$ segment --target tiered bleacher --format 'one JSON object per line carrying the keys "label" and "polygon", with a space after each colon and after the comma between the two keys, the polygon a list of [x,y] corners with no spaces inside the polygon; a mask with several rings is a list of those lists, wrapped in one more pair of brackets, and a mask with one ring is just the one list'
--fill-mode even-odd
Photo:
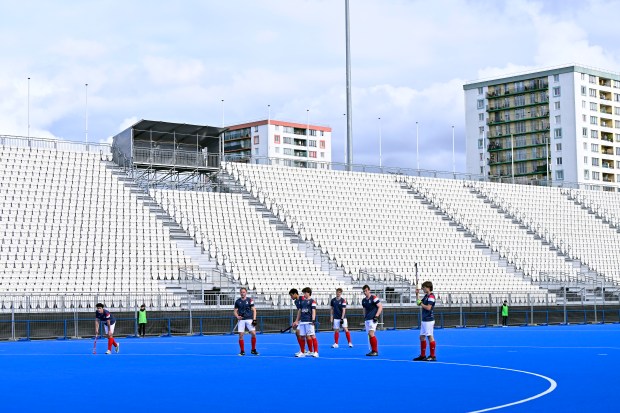
{"label": "tiered bleacher", "polygon": [[[104,301],[111,307],[133,305],[144,302],[151,306],[173,307],[179,305],[179,298],[167,292],[158,280],[178,278],[179,268],[191,268],[192,264],[170,239],[168,230],[149,211],[137,197],[108,167],[110,163],[101,159],[102,154],[4,146],[0,146],[0,299],[5,309],[13,301],[16,308],[31,307],[57,309],[63,307],[87,308],[94,306],[96,300]],[[29,293],[37,296],[28,298],[31,304],[23,303]],[[69,298],[59,296],[71,294]]]}
{"label": "tiered bleacher", "polygon": [[227,193],[159,190],[152,190],[152,195],[172,216],[183,222],[183,226],[208,250],[210,255],[215,258],[220,257],[221,261],[241,284],[261,295],[274,304],[287,304],[291,302],[287,293],[290,288],[295,287],[311,286],[315,290],[313,297],[321,304],[327,304],[337,287],[342,287],[346,293],[351,293],[351,286],[342,283],[325,271],[279,231],[246,200],[239,193]]}
{"label": "tiered bleacher", "polygon": [[[228,163],[227,170],[259,198],[276,209],[279,215],[293,217],[292,225],[302,236],[318,245],[354,277],[362,271],[384,275],[388,270],[413,282],[416,262],[420,270],[420,278],[432,280],[443,299],[458,303],[471,300],[481,304],[500,299],[502,293],[510,292],[518,303],[529,293],[537,303],[554,302],[555,297],[529,282],[507,271],[506,267],[493,260],[452,225],[449,220],[404,190],[392,175],[295,168],[270,165],[234,164]],[[459,293],[464,291],[474,292],[473,296]]]}

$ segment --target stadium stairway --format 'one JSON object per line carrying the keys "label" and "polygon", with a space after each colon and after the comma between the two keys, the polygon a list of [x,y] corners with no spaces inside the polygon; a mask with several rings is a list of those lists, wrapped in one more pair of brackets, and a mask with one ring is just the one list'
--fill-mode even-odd
{"label": "stadium stairway", "polygon": [[[336,261],[331,259],[328,254],[323,251],[311,241],[305,240],[300,236],[298,228],[293,223],[293,219],[283,220],[280,216],[275,214],[273,206],[269,207],[264,195],[261,200],[260,194],[254,194],[234,179],[226,169],[222,169],[219,174],[220,182],[224,188],[231,192],[242,194],[243,199],[247,200],[249,204],[254,207],[257,213],[261,214],[263,218],[269,220],[270,225],[275,225],[277,230],[282,236],[286,238],[325,272],[336,279],[341,285],[350,285],[361,294],[361,287],[360,283],[355,281],[350,275],[346,274]],[[370,287],[381,291],[386,287],[384,283],[378,282]]]}
{"label": "stadium stairway", "polygon": [[168,228],[171,240],[198,266],[198,271],[185,272],[175,280],[160,280],[160,284],[164,286],[167,291],[178,296],[182,310],[211,308],[211,304],[206,304],[204,298],[204,292],[208,291],[207,295],[215,291],[226,298],[214,300],[214,302],[229,301],[235,294],[240,285],[231,277],[227,275],[223,265],[220,265],[206,253],[203,246],[197,244],[196,239],[189,234],[160,204],[131,177],[127,173],[125,169],[110,161],[105,165],[131,192],[137,195],[137,199],[161,222],[163,226]]}

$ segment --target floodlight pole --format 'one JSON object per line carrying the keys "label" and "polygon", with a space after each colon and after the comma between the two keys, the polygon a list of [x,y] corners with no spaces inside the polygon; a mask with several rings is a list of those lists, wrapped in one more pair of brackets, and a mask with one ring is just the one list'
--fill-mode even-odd
{"label": "floodlight pole", "polygon": [[416,165],[418,172],[420,168],[419,161],[419,124],[416,120]]}
{"label": "floodlight pole", "polygon": [[88,145],[88,83],[85,83],[85,141]]}
{"label": "floodlight pole", "polygon": [[347,116],[347,143],[346,147],[347,153],[347,170],[352,171],[353,154],[352,156],[352,109],[351,86],[351,67],[350,44],[350,33],[349,10],[349,0],[345,0],[345,15],[346,49],[346,104],[347,108],[346,112]]}
{"label": "floodlight pole", "polygon": [[378,117],[379,125],[379,168],[382,169],[382,134],[381,121],[381,117]]}
{"label": "floodlight pole", "polygon": [[29,139],[30,135],[30,81],[31,77],[28,77],[27,88],[27,136]]}

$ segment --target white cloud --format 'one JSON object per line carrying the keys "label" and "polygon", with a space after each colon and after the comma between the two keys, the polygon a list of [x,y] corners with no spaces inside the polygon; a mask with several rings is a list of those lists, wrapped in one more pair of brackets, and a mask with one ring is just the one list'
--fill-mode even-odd
{"label": "white cloud", "polygon": [[[154,0],[147,9],[115,0],[106,3],[78,2],[70,10],[40,0],[18,7],[4,7],[3,14],[0,78],[0,134],[27,134],[27,77],[31,76],[30,111],[31,134],[83,140],[85,109],[84,83],[89,83],[89,136],[96,141],[105,141],[119,129],[140,118],[220,125],[222,113],[221,99],[225,99],[225,117],[227,124],[266,118],[269,103],[273,118],[304,122],[309,108],[311,122],[332,126],[334,133],[333,153],[336,160],[343,158],[345,97],[344,49],[344,5],[331,0],[207,2],[192,0],[179,4]],[[620,12],[620,2],[598,0],[560,3],[528,0],[493,2],[482,0],[393,1],[357,0],[351,4],[354,157],[357,162],[377,163],[377,117],[382,116],[384,165],[415,165],[415,121],[419,121],[421,166],[428,169],[452,169],[451,125],[456,125],[457,170],[464,170],[464,107],[462,85],[466,81],[573,62],[613,70],[620,64],[620,46],[615,40],[615,25],[602,23]],[[135,24],[136,13],[141,12],[141,24]]]}

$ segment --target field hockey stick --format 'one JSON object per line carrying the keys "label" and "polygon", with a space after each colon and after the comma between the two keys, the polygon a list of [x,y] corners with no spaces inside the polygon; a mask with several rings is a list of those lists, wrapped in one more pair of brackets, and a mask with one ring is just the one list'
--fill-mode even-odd
{"label": "field hockey stick", "polygon": [[285,329],[281,329],[280,332],[281,333],[285,333],[289,331],[294,327],[292,325],[290,326]]}
{"label": "field hockey stick", "polygon": [[239,323],[239,320],[236,321],[238,322],[234,325],[233,329],[232,329],[230,334],[238,334],[238,331],[236,331]]}
{"label": "field hockey stick", "polygon": [[97,340],[98,336],[98,332],[97,332],[94,339],[93,354],[96,354]]}

